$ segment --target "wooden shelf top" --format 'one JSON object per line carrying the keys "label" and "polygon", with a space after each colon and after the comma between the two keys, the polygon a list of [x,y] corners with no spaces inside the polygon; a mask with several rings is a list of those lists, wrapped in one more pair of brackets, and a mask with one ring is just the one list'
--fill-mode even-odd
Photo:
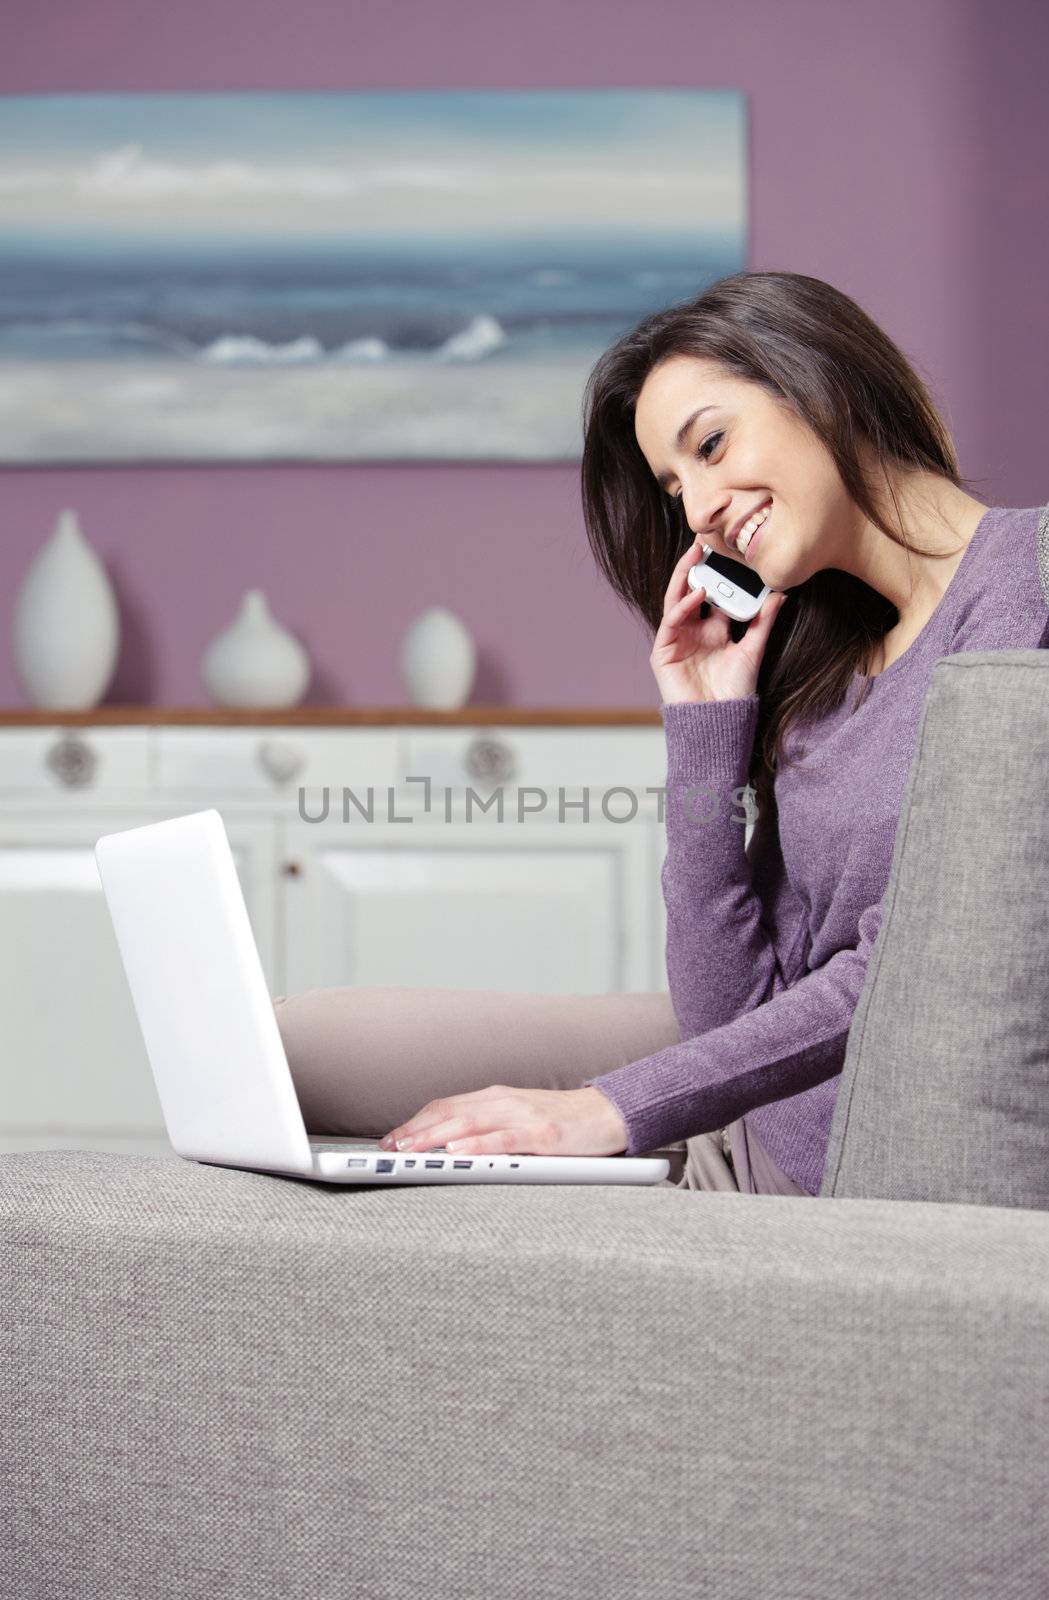
{"label": "wooden shelf top", "polygon": [[93,727],[128,725],[339,727],[357,727],[407,725],[456,726],[661,726],[659,708],[528,708],[497,706],[469,706],[453,711],[426,710],[415,707],[380,707],[374,708],[302,706],[283,709],[176,708],[156,706],[103,705],[84,711],[0,708],[0,727]]}

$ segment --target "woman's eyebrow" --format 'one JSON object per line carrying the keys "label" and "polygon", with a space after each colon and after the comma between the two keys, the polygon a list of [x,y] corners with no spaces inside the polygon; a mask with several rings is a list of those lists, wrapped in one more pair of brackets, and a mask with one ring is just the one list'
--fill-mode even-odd
{"label": "woman's eyebrow", "polygon": [[[716,409],[715,404],[709,404],[699,408],[692,413],[681,426],[676,436],[675,443],[678,448],[682,448],[686,441],[689,431],[696,419],[707,411]],[[669,479],[674,475],[668,472],[661,475],[656,479],[659,486],[666,489]]]}

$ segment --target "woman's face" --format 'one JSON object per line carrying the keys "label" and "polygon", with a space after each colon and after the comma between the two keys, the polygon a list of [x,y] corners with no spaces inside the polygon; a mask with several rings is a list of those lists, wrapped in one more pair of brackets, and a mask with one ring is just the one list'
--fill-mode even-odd
{"label": "woman's face", "polygon": [[[838,564],[833,555],[847,548],[859,511],[844,488],[832,455],[805,423],[758,385],[732,376],[712,360],[675,354],[653,369],[645,380],[635,407],[635,438],[654,475],[671,498],[680,498],[689,529],[713,549],[737,562],[743,558],[727,539],[756,509],[771,501],[771,511],[754,538],[748,562],[773,589],[794,588],[820,569]],[[706,409],[685,428],[699,407]]]}

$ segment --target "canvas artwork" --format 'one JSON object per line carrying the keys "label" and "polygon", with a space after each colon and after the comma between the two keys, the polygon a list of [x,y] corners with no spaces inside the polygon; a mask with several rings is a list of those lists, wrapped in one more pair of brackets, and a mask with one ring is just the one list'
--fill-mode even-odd
{"label": "canvas artwork", "polygon": [[32,95],[0,97],[0,460],[1,464],[298,461],[579,461],[585,380],[602,351],[651,311],[686,300],[746,262],[746,158],[743,96],[735,91],[633,90]]}

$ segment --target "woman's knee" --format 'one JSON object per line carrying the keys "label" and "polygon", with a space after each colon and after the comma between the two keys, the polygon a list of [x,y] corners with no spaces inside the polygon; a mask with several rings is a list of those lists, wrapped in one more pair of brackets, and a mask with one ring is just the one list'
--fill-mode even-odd
{"label": "woman's knee", "polygon": [[591,1077],[651,1054],[680,1038],[669,995],[663,992],[562,995],[402,986],[348,986],[316,989],[273,998],[274,1011],[307,1128],[312,1132],[378,1134],[409,1118],[431,1100],[504,1082],[523,1087],[575,1088]]}
{"label": "woman's knee", "polygon": [[355,1010],[352,1001],[353,990],[328,988],[272,997],[274,1013],[306,1128],[311,1133],[366,1135],[370,1130],[362,1120],[368,1107],[359,1094],[363,1062],[353,1045]]}
{"label": "woman's knee", "polygon": [[496,996],[480,991],[455,991],[405,986],[333,986],[273,997],[274,1012],[306,1127],[310,1132],[375,1136],[408,1119],[432,1099],[500,1081],[499,1029],[493,1027]]}

